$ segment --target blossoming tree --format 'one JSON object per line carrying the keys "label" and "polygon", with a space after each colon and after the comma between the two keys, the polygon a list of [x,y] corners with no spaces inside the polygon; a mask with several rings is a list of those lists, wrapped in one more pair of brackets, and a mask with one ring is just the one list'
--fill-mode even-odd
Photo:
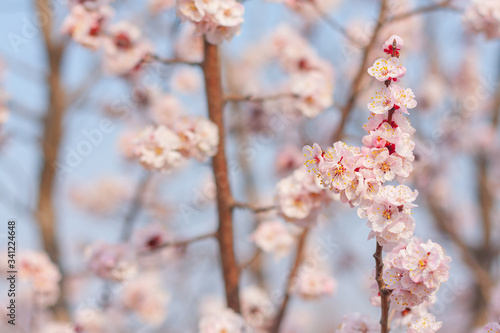
{"label": "blossoming tree", "polygon": [[[36,12],[46,20],[40,24],[49,68],[47,78],[48,104],[42,127],[42,161],[36,208],[32,218],[38,222],[42,249],[29,251],[21,246],[18,255],[20,324],[26,331],[47,333],[170,332],[232,333],[324,332],[351,333],[423,332],[500,332],[500,287],[494,287],[498,278],[498,222],[496,218],[500,92],[498,85],[487,82],[474,65],[480,59],[498,66],[498,56],[486,48],[500,37],[500,2],[492,0],[464,4],[448,0],[427,4],[376,2],[378,17],[367,25],[355,21],[369,1],[343,4],[356,13],[347,20],[336,20],[343,8],[337,0],[285,1],[254,3],[231,0],[150,0],[145,15],[143,4],[106,0],[69,0],[62,21],[55,16],[54,0],[35,0]],[[465,41],[463,62],[448,72],[439,57],[454,47],[424,29],[424,13],[459,17]],[[73,90],[65,84],[63,61],[69,50],[84,52],[85,59],[99,60],[94,73],[75,65],[85,79]],[[270,6],[281,13],[286,6],[299,24],[286,24],[286,17],[258,37],[247,34],[269,14],[259,6]],[[15,116],[38,122],[22,103],[0,90],[0,125],[6,123],[10,108]],[[72,110],[101,109],[99,127],[89,130]],[[89,160],[97,169],[111,172],[91,180],[74,177]],[[62,209],[68,201],[72,214],[65,219],[85,221],[68,225],[77,232],[60,235]],[[63,138],[76,126],[83,135],[71,146],[63,146]],[[488,40],[480,51],[482,58],[475,55],[471,40],[478,33]],[[453,193],[477,193],[474,207],[454,198]],[[321,38],[322,28],[337,39],[335,52]],[[72,126],[64,123],[65,118],[77,118]],[[104,147],[108,133],[114,144]],[[466,157],[465,171],[458,165]],[[358,228],[362,219],[368,228]]]}

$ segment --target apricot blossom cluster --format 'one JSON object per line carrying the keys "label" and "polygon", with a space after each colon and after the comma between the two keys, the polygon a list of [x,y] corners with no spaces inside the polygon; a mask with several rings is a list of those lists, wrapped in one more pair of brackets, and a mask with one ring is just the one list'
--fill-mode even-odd
{"label": "apricot blossom cluster", "polygon": [[379,243],[387,248],[395,246],[404,239],[409,239],[413,234],[415,222],[411,214],[411,209],[416,206],[413,202],[418,194],[405,185],[384,185],[385,182],[408,177],[413,168],[411,163],[414,159],[413,150],[416,144],[410,139],[414,131],[404,113],[408,113],[408,109],[416,106],[412,90],[403,88],[393,83],[404,76],[406,69],[400,62],[398,56],[403,41],[398,37],[391,37],[392,46],[387,41],[383,48],[393,56],[388,59],[378,58],[368,70],[369,74],[384,83],[384,88],[374,96],[368,107],[373,114],[364,128],[368,133],[362,140],[364,146],[360,148],[351,146],[341,141],[335,143],[324,151],[318,144],[304,147],[303,152],[308,159],[305,164],[309,172],[318,178],[322,186],[328,189],[343,202],[358,207],[358,216],[368,219],[368,225],[371,229],[370,237],[375,237]]}
{"label": "apricot blossom cluster", "polygon": [[425,302],[432,302],[433,298],[441,283],[448,279],[448,271],[451,258],[445,254],[441,246],[429,240],[425,243],[415,237],[408,243],[392,250],[384,259],[384,269],[383,278],[388,288],[392,290],[391,297],[391,306],[402,311],[408,308],[412,308]]}
{"label": "apricot blossom cluster", "polygon": [[148,58],[153,51],[152,45],[144,39],[140,30],[138,27],[126,21],[121,21],[114,24],[110,24],[110,20],[114,15],[114,11],[109,5],[109,1],[78,1],[74,2],[70,2],[70,14],[64,21],[62,27],[62,32],[71,36],[74,41],[89,49],[96,50],[101,48],[104,52],[103,64],[106,71],[113,74],[125,75],[139,68]]}
{"label": "apricot blossom cluster", "polygon": [[188,158],[194,158],[202,163],[216,154],[219,142],[218,131],[218,127],[212,122],[205,117],[185,115],[172,121],[168,127],[163,124],[149,126],[140,132],[134,143],[134,155],[144,167],[151,170],[170,171],[177,168]]}
{"label": "apricot blossom cluster", "polygon": [[332,92],[334,75],[332,66],[324,59],[320,57],[307,41],[291,28],[285,25],[281,25],[276,31],[271,38],[271,42],[270,49],[273,57],[276,58],[283,70],[290,75],[290,80],[289,91],[294,95],[293,106],[299,113],[307,117],[311,118],[316,116],[333,104]]}
{"label": "apricot blossom cluster", "polygon": [[[413,238],[415,220],[411,215],[418,192],[412,190],[406,185],[388,185],[384,183],[396,180],[403,180],[409,176],[413,169],[412,163],[415,159],[413,152],[415,145],[411,137],[415,131],[404,114],[417,105],[413,91],[395,84],[405,75],[406,69],[399,60],[400,51],[404,41],[398,36],[392,36],[383,44],[383,51],[391,55],[389,59],[378,58],[368,70],[369,74],[380,82],[384,83],[384,87],[373,96],[367,106],[372,114],[364,128],[369,133],[362,138],[364,146],[360,148],[351,146],[341,141],[334,143],[332,147],[323,150],[318,144],[303,147],[303,152],[307,159],[305,163],[308,171],[318,180],[320,184],[342,202],[358,208],[358,216],[368,220],[367,224],[371,229],[369,237],[375,238],[384,251],[391,251],[384,260],[383,280],[390,291],[390,300],[395,310],[403,312],[407,309],[414,308],[426,302],[431,304],[439,285],[447,280],[450,259],[439,245],[430,241],[425,243]],[[407,332],[437,332],[442,324],[429,319],[434,316],[426,313],[411,316]],[[347,317],[344,326],[357,325],[358,317]],[[377,305],[380,300],[379,287],[374,283],[377,295]]]}
{"label": "apricot blossom cluster", "polygon": [[209,43],[214,44],[219,44],[226,40],[231,40],[233,36],[239,33],[243,22],[244,6],[235,0],[179,0],[177,3],[177,14],[182,21],[187,21],[193,23],[196,28],[196,32],[200,35],[204,35]]}
{"label": "apricot blossom cluster", "polygon": [[467,27],[472,31],[476,33],[481,33],[485,35],[487,39],[491,39],[500,38],[500,2],[493,0],[473,0],[469,8],[465,11],[463,19]]}

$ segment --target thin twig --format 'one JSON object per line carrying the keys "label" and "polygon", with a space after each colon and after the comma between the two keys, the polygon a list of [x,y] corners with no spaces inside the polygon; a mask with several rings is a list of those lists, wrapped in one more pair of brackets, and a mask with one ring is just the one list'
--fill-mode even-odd
{"label": "thin twig", "polygon": [[381,329],[381,333],[389,333],[389,328],[388,323],[389,319],[390,297],[392,290],[387,289],[387,287],[383,279],[383,268],[384,266],[382,256],[382,247],[377,240],[376,250],[373,256],[375,258],[376,266],[376,279],[379,289],[381,300],[381,316],[380,321]]}
{"label": "thin twig", "polygon": [[362,60],[353,81],[351,85],[351,91],[346,104],[341,110],[342,113],[341,118],[336,130],[333,135],[333,141],[339,141],[342,136],[349,116],[356,103],[359,94],[361,90],[361,86],[364,74],[367,72],[365,68],[367,65],[369,53],[375,43],[382,28],[386,21],[388,13],[387,4],[388,0],[382,0],[381,6],[377,23],[371,38],[369,42],[363,51]]}
{"label": "thin twig", "polygon": [[260,256],[262,253],[263,252],[259,249],[257,249],[250,259],[249,259],[245,262],[240,265],[239,268],[241,270],[243,270],[247,268],[253,264]]}
{"label": "thin twig", "polygon": [[133,225],[141,209],[143,200],[144,194],[147,188],[148,183],[151,178],[151,173],[147,172],[149,173],[144,174],[138,184],[133,198],[128,211],[124,219],[121,232],[120,239],[123,242],[128,241],[131,235],[133,229]]}
{"label": "thin twig", "polygon": [[351,36],[343,26],[333,18],[324,13],[315,2],[312,2],[312,6],[320,18],[324,22],[331,28],[335,31],[338,32],[343,35],[346,39],[355,44],[359,46],[361,46],[361,45],[355,38]]}
{"label": "thin twig", "polygon": [[295,94],[287,92],[286,92],[285,93],[281,93],[273,95],[264,96],[240,95],[228,95],[224,97],[225,102],[260,102],[258,103],[274,100],[289,98],[294,98],[299,97]]}
{"label": "thin twig", "polygon": [[441,207],[437,203],[438,201],[428,195],[427,200],[430,210],[434,217],[438,228],[442,232],[449,237],[453,244],[455,244],[459,249],[462,255],[464,262],[470,269],[473,274],[477,284],[479,285],[481,292],[486,299],[488,299],[491,288],[494,284],[492,279],[488,272],[477,262],[473,255],[473,249],[467,245],[457,233],[451,222],[452,220],[451,216]]}
{"label": "thin twig", "polygon": [[418,8],[405,13],[393,16],[387,19],[386,22],[387,23],[393,22],[401,20],[420,14],[432,12],[437,10],[441,10],[446,9],[456,11],[462,11],[458,8],[456,8],[450,5],[451,1],[452,0],[446,0],[435,4]]}
{"label": "thin twig", "polygon": [[9,108],[12,112],[13,113],[18,115],[23,118],[37,122],[42,122],[43,120],[43,115],[31,109],[22,103],[18,101],[14,100],[10,100],[8,103]]}
{"label": "thin twig", "polygon": [[286,313],[287,307],[289,303],[290,297],[290,289],[294,281],[297,276],[299,268],[301,264],[304,251],[309,230],[309,228],[305,228],[299,237],[298,242],[294,263],[288,276],[288,279],[285,287],[284,298],[274,322],[270,333],[278,333],[282,322]]}
{"label": "thin twig", "polygon": [[146,255],[158,250],[170,247],[183,247],[190,244],[203,240],[211,238],[217,237],[217,233],[216,232],[212,232],[210,233],[201,235],[188,239],[179,241],[169,242],[163,244],[156,247],[151,251],[146,251],[139,253],[142,255]]}
{"label": "thin twig", "polygon": [[247,209],[252,211],[256,213],[260,213],[269,211],[277,209],[277,206],[271,206],[257,207],[253,205],[245,203],[238,202],[234,202],[232,206],[232,207],[237,208]]}
{"label": "thin twig", "polygon": [[195,66],[201,66],[202,64],[203,63],[189,61],[178,58],[162,58],[156,55],[150,53],[148,61],[149,59],[160,63],[168,65],[177,64],[181,64]]}

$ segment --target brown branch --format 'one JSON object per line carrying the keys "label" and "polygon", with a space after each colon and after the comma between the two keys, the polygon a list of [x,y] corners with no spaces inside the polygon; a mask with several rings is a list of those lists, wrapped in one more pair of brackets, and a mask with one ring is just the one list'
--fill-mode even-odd
{"label": "brown branch", "polygon": [[[37,215],[44,249],[62,272],[56,229],[57,219],[53,200],[56,170],[55,165],[58,160],[60,143],[63,136],[63,129],[62,122],[67,107],[65,90],[61,75],[62,59],[64,49],[63,45],[54,41],[52,35],[53,20],[54,14],[51,9],[50,0],[35,0],[36,9],[39,15],[46,18],[41,27],[46,52],[50,70],[47,77],[49,103],[43,126],[42,149],[43,156],[38,195]],[[64,299],[64,289],[61,287],[61,295],[54,309],[56,319],[65,320],[69,318],[68,311]]]}
{"label": "brown branch", "polygon": [[249,259],[246,262],[242,263],[239,267],[240,270],[243,270],[249,267],[250,266],[259,259],[260,255],[261,257],[262,251],[259,249],[257,249],[250,259],[249,257]]}
{"label": "brown branch", "polygon": [[360,43],[348,33],[346,29],[338,22],[333,18],[329,16],[321,10],[316,2],[311,2],[311,5],[314,9],[320,18],[324,22],[333,30],[340,33],[341,34],[348,40],[353,43],[359,46],[360,46]]}
{"label": "brown branch", "polygon": [[376,279],[378,286],[381,299],[381,316],[380,321],[381,329],[381,333],[389,333],[389,318],[390,300],[389,298],[392,292],[393,291],[388,289],[383,279],[383,268],[384,266],[382,256],[382,247],[377,240],[376,250],[373,256],[375,258],[376,266]]}
{"label": "brown branch", "polygon": [[379,33],[381,30],[387,19],[388,11],[387,4],[388,0],[382,0],[381,6],[377,23],[372,36],[368,44],[364,49],[361,63],[351,85],[351,91],[346,104],[341,110],[341,119],[333,136],[333,142],[339,141],[342,136],[349,116],[357,101],[361,88],[363,77],[366,71],[369,53],[376,41]]}
{"label": "brown branch", "polygon": [[489,293],[494,283],[488,272],[479,264],[473,254],[474,250],[464,242],[450,222],[452,218],[443,208],[438,205],[437,201],[428,195],[427,198],[427,203],[439,229],[443,233],[448,236],[452,243],[459,248],[460,251],[465,264],[470,268],[477,283],[481,290],[482,295],[487,299],[489,298]]}
{"label": "brown branch", "polygon": [[183,247],[196,242],[207,239],[215,237],[218,235],[215,231],[211,233],[201,235],[188,239],[179,241],[169,242],[163,244],[157,247],[156,247],[151,251],[146,251],[139,254],[143,255],[147,255],[159,250],[170,247]]}
{"label": "brown branch", "polygon": [[217,154],[213,158],[212,165],[217,192],[217,206],[219,219],[218,238],[225,288],[227,306],[237,312],[240,312],[239,291],[239,271],[235,257],[234,250],[232,211],[232,203],[233,201],[230,186],[225,151],[225,132],[223,116],[224,100],[224,96],[222,91],[221,72],[218,46],[210,44],[204,39],[204,51],[205,57],[202,66],[204,76],[209,119],[217,125],[219,130],[219,146]]}
{"label": "brown branch", "polygon": [[18,101],[14,100],[10,100],[8,103],[9,108],[14,114],[18,115],[23,118],[37,122],[41,122],[43,121],[43,117],[35,111],[31,109],[22,103]]}
{"label": "brown branch", "polygon": [[461,11],[461,10],[450,5],[451,4],[451,0],[446,0],[435,4],[418,8],[405,13],[393,16],[387,19],[386,23],[394,22],[397,21],[401,20],[420,14],[432,12],[437,10],[441,10],[446,9],[457,11]]}
{"label": "brown branch", "polygon": [[274,95],[264,96],[258,97],[260,96],[244,95],[229,95],[225,96],[224,101],[227,102],[258,102],[260,103],[268,101],[281,99],[288,98],[296,98],[297,96],[298,95],[291,93],[287,92],[285,93],[281,93]]}
{"label": "brown branch", "polygon": [[167,65],[177,64],[181,64],[195,66],[202,66],[202,63],[198,62],[187,61],[179,58],[162,58],[158,55],[150,54],[148,60],[146,61],[152,60]]}
{"label": "brown branch", "polygon": [[238,202],[234,202],[232,206],[232,207],[237,208],[247,209],[252,211],[255,213],[260,213],[269,211],[277,209],[277,206],[272,205],[274,206],[257,207],[253,205],[245,203]]}
{"label": "brown branch", "polygon": [[149,182],[151,178],[151,173],[147,172],[142,178],[139,182],[137,186],[136,190],[128,211],[125,217],[121,232],[120,238],[121,242],[129,240],[132,232],[134,223],[140,211],[143,202],[143,198],[148,186]]}
{"label": "brown branch", "polygon": [[272,328],[270,332],[273,333],[278,333],[282,322],[286,313],[287,308],[290,300],[290,289],[296,278],[303,258],[303,253],[305,249],[306,242],[309,230],[309,228],[305,228],[299,236],[297,248],[293,265],[287,279],[284,295],[285,295],[283,301],[275,318]]}
{"label": "brown branch", "polygon": [[81,82],[77,88],[73,91],[71,93],[68,98],[68,105],[72,106],[76,101],[80,99],[84,99],[87,94],[89,93],[96,83],[96,82],[101,76],[102,70],[100,64],[96,64],[90,72]]}

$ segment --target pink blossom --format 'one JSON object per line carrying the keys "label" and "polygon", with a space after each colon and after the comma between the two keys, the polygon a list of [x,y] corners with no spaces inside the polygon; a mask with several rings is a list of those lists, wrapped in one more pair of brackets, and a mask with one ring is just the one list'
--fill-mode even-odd
{"label": "pink blossom", "polygon": [[180,144],[179,151],[186,157],[191,157],[201,162],[204,162],[217,153],[219,141],[219,129],[213,122],[202,116],[185,116],[180,118],[173,124],[173,129],[177,134],[180,139]]}
{"label": "pink blossom", "polygon": [[123,179],[115,177],[106,177],[91,183],[77,185],[72,188],[70,193],[70,197],[76,206],[89,213],[97,215],[108,215],[117,212],[120,207],[128,200],[131,198],[132,192],[131,184]]}
{"label": "pink blossom", "polygon": [[441,246],[429,240],[425,243],[418,243],[410,242],[400,253],[401,258],[402,256],[401,267],[409,271],[409,275],[412,281],[416,283],[422,282],[427,288],[435,288],[448,279],[448,264],[451,260],[450,257],[446,256]]}
{"label": "pink blossom", "polygon": [[72,6],[70,14],[64,21],[61,29],[63,33],[68,34],[78,43],[84,46],[94,50],[101,46],[105,33],[107,21],[113,16],[114,12],[109,6],[103,6],[99,7],[95,10],[88,10],[83,5],[77,4],[79,5]]}
{"label": "pink blossom", "polygon": [[382,58],[377,59],[374,63],[373,66],[368,69],[368,73],[379,81],[385,81],[391,79],[395,81],[399,78],[403,77],[406,72],[406,68],[401,65],[399,60],[397,57],[393,57],[387,60]]}
{"label": "pink blossom", "polygon": [[285,224],[279,221],[261,222],[257,228],[251,236],[251,240],[260,248],[265,252],[273,253],[277,258],[282,257],[288,254],[292,248],[295,242],[295,238]]}
{"label": "pink blossom", "polygon": [[148,7],[150,12],[154,14],[159,14],[164,11],[168,10],[176,6],[176,1],[174,0],[149,0],[149,2]]}
{"label": "pink blossom", "polygon": [[215,3],[220,2],[217,10],[214,15],[215,21],[219,24],[223,26],[230,27],[239,25],[243,23],[244,6],[240,3],[235,1],[225,0],[227,1],[215,1]]}
{"label": "pink blossom", "polygon": [[172,77],[171,83],[174,90],[179,92],[188,94],[197,92],[201,86],[201,80],[199,72],[195,69],[191,68],[181,68],[175,72]]}
{"label": "pink blossom", "polygon": [[324,199],[324,195],[322,194],[323,188],[316,182],[315,177],[307,172],[304,168],[299,168],[293,172],[293,174],[279,181],[277,185],[277,198],[279,207],[281,212],[285,218],[293,220],[302,220],[312,216],[315,211],[320,207]]}
{"label": "pink blossom", "polygon": [[8,120],[10,112],[9,111],[8,102],[10,98],[10,97],[5,91],[0,88],[0,126],[6,122]]}
{"label": "pink blossom", "polygon": [[391,294],[391,306],[402,310],[416,306],[432,299],[440,284],[444,282],[448,279],[448,264],[451,260],[450,257],[446,256],[440,246],[430,241],[423,243],[417,239],[412,239],[408,243],[394,247],[392,251],[384,259],[384,269],[383,278],[389,289],[393,290]]}
{"label": "pink blossom", "polygon": [[335,333],[379,333],[381,329],[380,330],[380,325],[377,320],[371,318],[365,315],[362,315],[358,313],[348,314],[343,317],[341,323]]}
{"label": "pink blossom", "polygon": [[112,74],[125,75],[140,67],[147,57],[152,53],[153,49],[149,42],[142,40],[142,35],[139,29],[134,25],[126,21],[122,21],[115,24],[109,28],[109,34],[104,41],[105,52],[103,61],[105,69]]}
{"label": "pink blossom", "polygon": [[434,333],[438,332],[442,325],[442,322],[436,322],[435,316],[429,313],[422,315],[413,315],[408,326],[407,333]]}
{"label": "pink blossom", "polygon": [[495,318],[500,318],[500,285],[498,285],[493,289],[492,293],[489,306],[489,311],[492,317]]}
{"label": "pink blossom", "polygon": [[196,1],[192,0],[177,0],[177,15],[183,20],[189,20],[193,22],[201,22],[205,14],[203,8],[200,8]]}
{"label": "pink blossom", "polygon": [[187,24],[181,28],[180,34],[178,39],[175,45],[175,52],[177,57],[187,61],[198,62],[202,61],[203,57],[203,38],[200,36],[195,34],[195,26],[191,24]]}
{"label": "pink blossom", "polygon": [[269,41],[271,53],[278,61],[282,68],[287,72],[292,73],[316,71],[329,78],[333,77],[333,68],[327,61],[319,57],[315,49],[313,49],[306,39],[305,39],[294,29],[287,25],[279,25],[276,29]]}
{"label": "pink blossom", "polygon": [[375,96],[370,98],[372,99],[371,103],[368,103],[368,108],[372,113],[379,114],[384,114],[393,108],[395,104],[395,97],[393,92],[389,87],[385,87],[379,92],[375,92]]}
{"label": "pink blossom", "polygon": [[162,288],[160,276],[156,273],[148,273],[139,276],[133,280],[127,282],[121,295],[121,302],[125,309],[136,314],[140,320],[156,327],[160,325],[167,317],[167,309],[170,295]]}
{"label": "pink blossom", "polygon": [[85,255],[86,261],[90,269],[98,276],[104,279],[108,279],[114,281],[124,281],[135,275],[137,269],[130,252],[125,244],[110,244],[99,242],[87,247]]}
{"label": "pink blossom", "polygon": [[415,99],[414,100],[415,96],[413,92],[410,88],[405,89],[393,83],[390,87],[394,97],[395,101],[395,108],[399,110],[404,113],[409,114],[407,109],[411,109],[416,107],[417,103]]}
{"label": "pink blossom", "polygon": [[290,173],[299,167],[303,164],[303,156],[300,150],[297,146],[293,145],[287,145],[280,149],[279,149],[276,157],[275,164],[276,172],[281,175],[286,175]]}
{"label": "pink blossom", "polygon": [[291,292],[303,298],[308,299],[314,299],[326,295],[331,295],[335,290],[337,286],[337,282],[330,276],[324,272],[320,271],[303,268],[304,269],[300,270],[298,276],[294,280],[291,287]]}
{"label": "pink blossom", "polygon": [[482,333],[500,333],[500,324],[498,323],[489,323],[483,328]]}
{"label": "pink blossom", "polygon": [[136,251],[139,255],[159,249],[163,245],[170,241],[170,236],[162,225],[158,223],[152,223],[142,228],[135,231],[132,237],[132,243]]}
{"label": "pink blossom", "polygon": [[[382,48],[384,52],[391,55],[394,53],[395,56],[399,56],[399,52],[404,45],[404,41],[403,40],[400,36],[396,35],[392,35],[390,38],[385,41]],[[394,49],[394,41],[396,45]]]}
{"label": "pink blossom", "polygon": [[473,0],[471,6],[465,11],[463,19],[469,29],[476,33],[483,33],[488,39],[492,39],[500,37],[500,3],[495,0]]}
{"label": "pink blossom", "polygon": [[229,26],[229,27],[220,25],[222,26],[216,26],[209,29],[206,29],[205,34],[208,42],[212,44],[220,44],[224,41],[230,41],[234,36],[238,35],[241,31],[241,26]]}
{"label": "pink blossom", "polygon": [[387,149],[383,149],[376,157],[374,161],[373,170],[374,175],[378,180],[382,182],[389,181],[393,180],[396,174],[400,173],[400,169],[402,168],[402,161],[397,157],[393,155],[389,155],[389,151]]}
{"label": "pink blossom", "polygon": [[216,312],[205,316],[201,318],[199,322],[198,331],[200,333],[218,333],[222,332],[233,333],[243,333],[247,332],[247,326],[245,322],[241,316],[237,314],[232,310],[228,308]]}
{"label": "pink blossom", "polygon": [[389,185],[383,187],[380,193],[380,197],[382,198],[392,205],[396,206],[401,211],[410,212],[412,207],[413,208],[417,206],[411,202],[415,201],[418,194],[418,190],[412,191],[407,185],[403,185],[393,186]]}
{"label": "pink blossom", "polygon": [[177,3],[177,15],[184,21],[188,21],[195,24],[196,32],[201,35],[205,35],[208,42],[214,44],[219,44],[226,40],[231,40],[233,36],[240,32],[240,27],[243,22],[244,6],[234,0],[226,0],[222,1],[216,0],[179,0]]}
{"label": "pink blossom", "polygon": [[75,333],[79,332],[92,333],[97,333],[106,332],[109,328],[109,320],[108,315],[110,314],[91,308],[81,308],[77,310],[75,315],[74,324]]}
{"label": "pink blossom", "polygon": [[28,282],[29,285],[34,297],[34,301],[37,306],[45,308],[53,305],[57,302],[60,292],[59,282],[61,279],[61,275],[57,267],[50,259],[46,253],[42,252],[27,251],[25,252],[20,252],[18,255],[16,264],[18,268],[18,276],[20,281]]}
{"label": "pink blossom", "polygon": [[241,299],[242,315],[247,323],[258,332],[264,333],[269,329],[275,314],[275,306],[265,291],[259,287],[253,286],[248,286],[243,289],[241,293]]}
{"label": "pink blossom", "polygon": [[153,90],[151,94],[151,111],[152,117],[158,124],[167,126],[168,127],[172,126],[176,119],[180,118],[185,111],[183,106],[179,99],[172,94],[164,93],[157,91]]}
{"label": "pink blossom", "polygon": [[334,103],[332,96],[333,85],[330,78],[319,72],[315,71],[311,71],[306,74],[297,74],[291,77],[291,91],[298,99],[295,104],[299,111],[305,116],[311,118],[316,116]]}
{"label": "pink blossom", "polygon": [[179,151],[182,144],[181,140],[177,134],[163,125],[157,127],[149,126],[140,133],[135,142],[136,147],[135,154],[139,159],[140,163],[147,169],[153,169],[165,172],[170,171],[176,168],[182,163],[183,159],[182,155]]}

